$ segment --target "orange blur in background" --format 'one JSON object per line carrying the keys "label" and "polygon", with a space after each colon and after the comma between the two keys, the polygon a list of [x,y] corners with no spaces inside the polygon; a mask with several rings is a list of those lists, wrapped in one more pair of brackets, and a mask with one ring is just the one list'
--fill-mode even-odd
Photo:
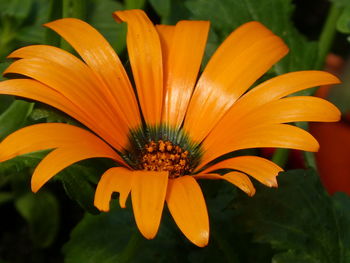
{"label": "orange blur in background", "polygon": [[[336,123],[310,123],[310,131],[320,143],[320,150],[316,154],[316,159],[321,179],[325,187],[330,194],[340,191],[350,194],[350,114],[348,111],[343,117],[341,121]],[[336,55],[330,54],[327,58],[327,63],[326,70],[336,75],[339,75],[344,67],[345,61]],[[316,96],[324,98],[328,98],[329,90],[334,87],[328,86],[323,86],[316,91]]]}

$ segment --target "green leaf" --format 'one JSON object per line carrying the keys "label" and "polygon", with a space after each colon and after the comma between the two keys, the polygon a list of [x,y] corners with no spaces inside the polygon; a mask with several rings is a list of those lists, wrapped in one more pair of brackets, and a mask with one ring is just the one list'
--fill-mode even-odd
{"label": "green leaf", "polygon": [[[97,215],[86,214],[84,217],[72,232],[69,242],[65,244],[63,251],[66,263],[73,263],[82,262],[87,263],[138,262],[146,263],[161,262],[184,262],[184,253],[177,253],[175,244],[177,238],[172,231],[166,224],[167,218],[163,217],[161,226],[156,238],[152,240],[147,240],[140,235],[135,224],[132,213],[129,209],[123,209],[114,207],[110,212]],[[113,206],[117,203],[114,199]],[[132,206],[129,202],[128,207]]]}
{"label": "green leaf", "polygon": [[284,253],[280,253],[274,256],[272,262],[273,263],[296,263],[294,262],[303,263],[319,263],[319,261],[313,258],[308,255],[296,253],[298,252],[291,250],[288,251]]}
{"label": "green leaf", "polygon": [[33,108],[34,104],[19,100],[16,100],[11,104],[9,108],[0,115],[0,139],[2,139],[14,131],[17,130],[23,126],[27,118],[31,112]]}
{"label": "green leaf", "polygon": [[21,195],[24,193],[28,192],[29,184],[29,180],[33,170],[37,165],[42,158],[47,154],[47,151],[42,151],[19,156],[4,162],[0,162],[0,187],[10,184],[12,189],[12,193],[16,196]]}
{"label": "green leaf", "polygon": [[121,253],[126,246],[133,232],[132,228],[135,227],[131,223],[132,219],[131,214],[119,209],[109,213],[105,213],[95,216],[88,214],[87,213],[71,234],[70,241],[64,246],[63,251],[65,255],[65,263],[72,263],[81,262],[88,263],[97,262],[101,263],[110,262],[120,262]]}
{"label": "green leaf", "polygon": [[349,197],[344,195],[336,196],[332,199],[325,191],[319,180],[318,175],[311,170],[306,171],[300,170],[295,170],[280,174],[278,178],[279,184],[279,189],[273,189],[260,186],[254,198],[243,198],[237,201],[237,207],[242,213],[238,220],[244,224],[246,230],[253,233],[256,242],[269,244],[281,253],[274,257],[275,262],[295,262],[296,259],[301,262],[338,263],[344,263],[349,262],[350,244],[349,245],[350,233],[350,201]]}
{"label": "green leaf", "polygon": [[169,17],[170,13],[171,5],[171,0],[149,0],[150,3],[160,17],[164,18]]}
{"label": "green leaf", "polygon": [[350,223],[349,225],[350,219],[350,199],[348,195],[344,193],[337,193],[333,196],[333,200],[335,204],[335,211],[337,215],[338,219],[337,223],[335,226],[337,233],[338,231],[339,237],[339,241],[341,242],[338,242],[340,250],[342,251],[343,257],[343,262],[350,262]]}
{"label": "green leaf", "polygon": [[124,0],[125,4],[125,9],[143,9],[145,4],[146,0]]}
{"label": "green leaf", "polygon": [[4,112],[11,104],[12,102],[13,104],[14,98],[11,96],[1,95],[0,98],[0,114]]}
{"label": "green leaf", "polygon": [[337,5],[340,6],[345,6],[349,5],[349,1],[347,0],[330,0],[330,2],[332,2]]}
{"label": "green leaf", "polygon": [[8,61],[3,61],[5,62],[1,62],[0,65],[0,74],[1,72],[0,76],[0,80],[4,80],[5,79],[2,74],[5,69],[10,65],[10,62]]}
{"label": "green leaf", "polygon": [[14,0],[10,1],[6,0],[1,0],[0,6],[6,6],[6,8],[2,9],[1,12],[1,16],[5,16],[14,17],[17,19],[23,19],[27,17],[28,16],[31,9],[32,4],[33,0]]}
{"label": "green leaf", "polygon": [[9,176],[20,172],[28,168],[34,168],[39,162],[47,153],[47,151],[39,151],[41,152],[36,152],[24,155],[19,156],[4,162],[0,162],[0,175],[3,176]]}
{"label": "green leaf", "polygon": [[58,202],[55,197],[55,196],[48,192],[41,192],[37,194],[29,193],[20,197],[15,203],[16,209],[27,222],[29,226],[30,230],[31,237],[35,245],[39,247],[44,248],[50,246],[54,240],[58,231],[59,223],[59,211]]}
{"label": "green leaf", "polygon": [[[95,191],[96,179],[101,174],[96,174],[96,170],[92,168],[88,168],[78,164],[71,166],[60,173],[56,178],[62,182],[65,190],[67,194],[71,199],[76,201],[82,208],[90,213],[95,214],[99,214],[98,210],[94,206],[94,197]],[[93,187],[92,183],[95,183]]]}
{"label": "green leaf", "polygon": [[93,0],[91,5],[89,8],[90,13],[88,15],[88,19],[89,23],[97,29],[109,42],[118,53],[122,52],[125,48],[126,44],[126,27],[125,23],[119,24],[112,18],[112,12],[119,10],[123,10],[124,6],[120,3],[116,1],[110,0]]}
{"label": "green leaf", "polygon": [[58,42],[59,36],[51,30],[43,27],[43,24],[51,20],[58,19],[57,11],[61,16],[61,11],[57,3],[60,1],[52,0],[33,0],[32,11],[28,19],[31,23],[26,23],[18,30],[18,34],[16,36],[16,40],[22,42],[30,44],[57,44]]}
{"label": "green leaf", "polygon": [[307,69],[313,69],[317,55],[317,47],[316,43],[308,41],[295,29],[291,21],[291,17],[294,10],[291,0],[267,0],[263,1],[249,0],[225,0],[217,1],[195,0],[187,0],[186,5],[192,13],[191,19],[199,19],[210,20],[213,28],[219,37],[220,44],[228,34],[243,23],[254,20],[261,22],[284,40],[290,48],[290,53],[280,62],[274,67],[275,73],[280,74],[291,71]]}
{"label": "green leaf", "polygon": [[190,17],[190,13],[188,9],[186,8],[185,3],[187,1],[179,0],[150,0],[150,3],[154,9],[158,14],[161,18],[161,23],[164,24],[174,24],[178,22],[180,20],[187,19]]}
{"label": "green leaf", "polygon": [[73,119],[69,116],[57,110],[46,105],[41,105],[37,106],[39,104],[36,104],[36,106],[33,110],[30,115],[29,118],[34,121],[41,121],[45,120],[45,122],[55,122],[72,124],[77,125],[79,126],[78,122]]}
{"label": "green leaf", "polygon": [[337,22],[337,30],[343,33],[349,34],[350,32],[350,3],[342,12],[342,13],[339,18]]}
{"label": "green leaf", "polygon": [[0,205],[1,205],[13,200],[14,196],[13,197],[13,193],[9,192],[0,192]]}

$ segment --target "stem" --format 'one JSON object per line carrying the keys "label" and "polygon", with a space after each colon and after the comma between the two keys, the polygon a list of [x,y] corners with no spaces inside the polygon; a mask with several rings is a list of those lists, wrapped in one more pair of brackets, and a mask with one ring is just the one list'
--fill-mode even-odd
{"label": "stem", "polygon": [[319,69],[323,69],[325,61],[330,49],[334,39],[336,31],[336,25],[339,17],[342,11],[337,5],[333,4],[332,5],[328,14],[327,19],[323,27],[321,35],[319,40],[318,47],[319,52],[318,53],[318,59],[316,63],[316,68]]}
{"label": "stem", "polygon": [[284,167],[286,164],[289,156],[290,150],[291,149],[277,148],[274,153],[272,157],[272,161],[281,167]]}
{"label": "stem", "polygon": [[[320,38],[318,44],[318,58],[316,62],[316,69],[323,69],[325,65],[326,58],[332,46],[336,33],[336,27],[338,19],[342,11],[340,7],[333,3],[330,8],[328,14],[327,19],[323,27]],[[305,162],[308,168],[312,168],[316,171],[318,171],[314,152],[304,152]],[[298,126],[307,130],[309,125],[306,123],[297,123],[297,127]],[[317,90],[315,88],[314,92]]]}
{"label": "stem", "polygon": [[[305,152],[305,150],[303,154],[305,159],[305,163],[307,167],[307,168],[311,168],[315,170],[316,171],[318,171],[316,162],[315,155],[313,152]],[[297,126],[300,128],[305,129],[303,130],[308,130],[309,126],[309,124],[305,122],[297,122],[296,125]]]}

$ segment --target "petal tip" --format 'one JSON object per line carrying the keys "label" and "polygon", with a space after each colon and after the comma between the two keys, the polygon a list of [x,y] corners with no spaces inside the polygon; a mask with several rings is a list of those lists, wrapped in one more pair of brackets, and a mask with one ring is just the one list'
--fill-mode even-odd
{"label": "petal tip", "polygon": [[191,241],[193,242],[193,243],[199,247],[204,247],[208,245],[209,239],[209,231],[207,230],[201,230],[197,238]]}
{"label": "petal tip", "polygon": [[278,184],[276,178],[272,179],[270,179],[266,181],[266,185],[269,187],[277,188],[278,186]]}
{"label": "petal tip", "polygon": [[38,190],[42,187],[38,186],[38,184],[33,182],[33,179],[31,182],[31,189],[33,193],[37,193],[38,191]]}
{"label": "petal tip", "polygon": [[155,230],[153,229],[139,228],[140,233],[147,239],[149,240],[154,239],[158,231],[158,229]]}
{"label": "petal tip", "polygon": [[330,73],[329,74],[331,77],[333,84],[339,84],[343,82],[336,76]]}
{"label": "petal tip", "polygon": [[119,199],[119,204],[121,208],[126,208],[126,200],[123,200],[120,196]]}
{"label": "petal tip", "polygon": [[108,204],[104,204],[100,203],[100,201],[96,199],[96,198],[95,196],[94,205],[100,212],[109,212],[110,210],[109,202]]}

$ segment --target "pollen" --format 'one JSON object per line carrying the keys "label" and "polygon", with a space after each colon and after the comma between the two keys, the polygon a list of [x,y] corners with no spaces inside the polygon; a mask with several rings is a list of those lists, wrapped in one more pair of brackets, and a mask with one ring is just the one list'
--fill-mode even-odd
{"label": "pollen", "polygon": [[141,161],[142,168],[147,171],[169,171],[169,178],[175,178],[191,173],[190,164],[189,152],[184,150],[179,146],[172,143],[173,142],[160,140],[157,142],[152,141],[145,145]]}

